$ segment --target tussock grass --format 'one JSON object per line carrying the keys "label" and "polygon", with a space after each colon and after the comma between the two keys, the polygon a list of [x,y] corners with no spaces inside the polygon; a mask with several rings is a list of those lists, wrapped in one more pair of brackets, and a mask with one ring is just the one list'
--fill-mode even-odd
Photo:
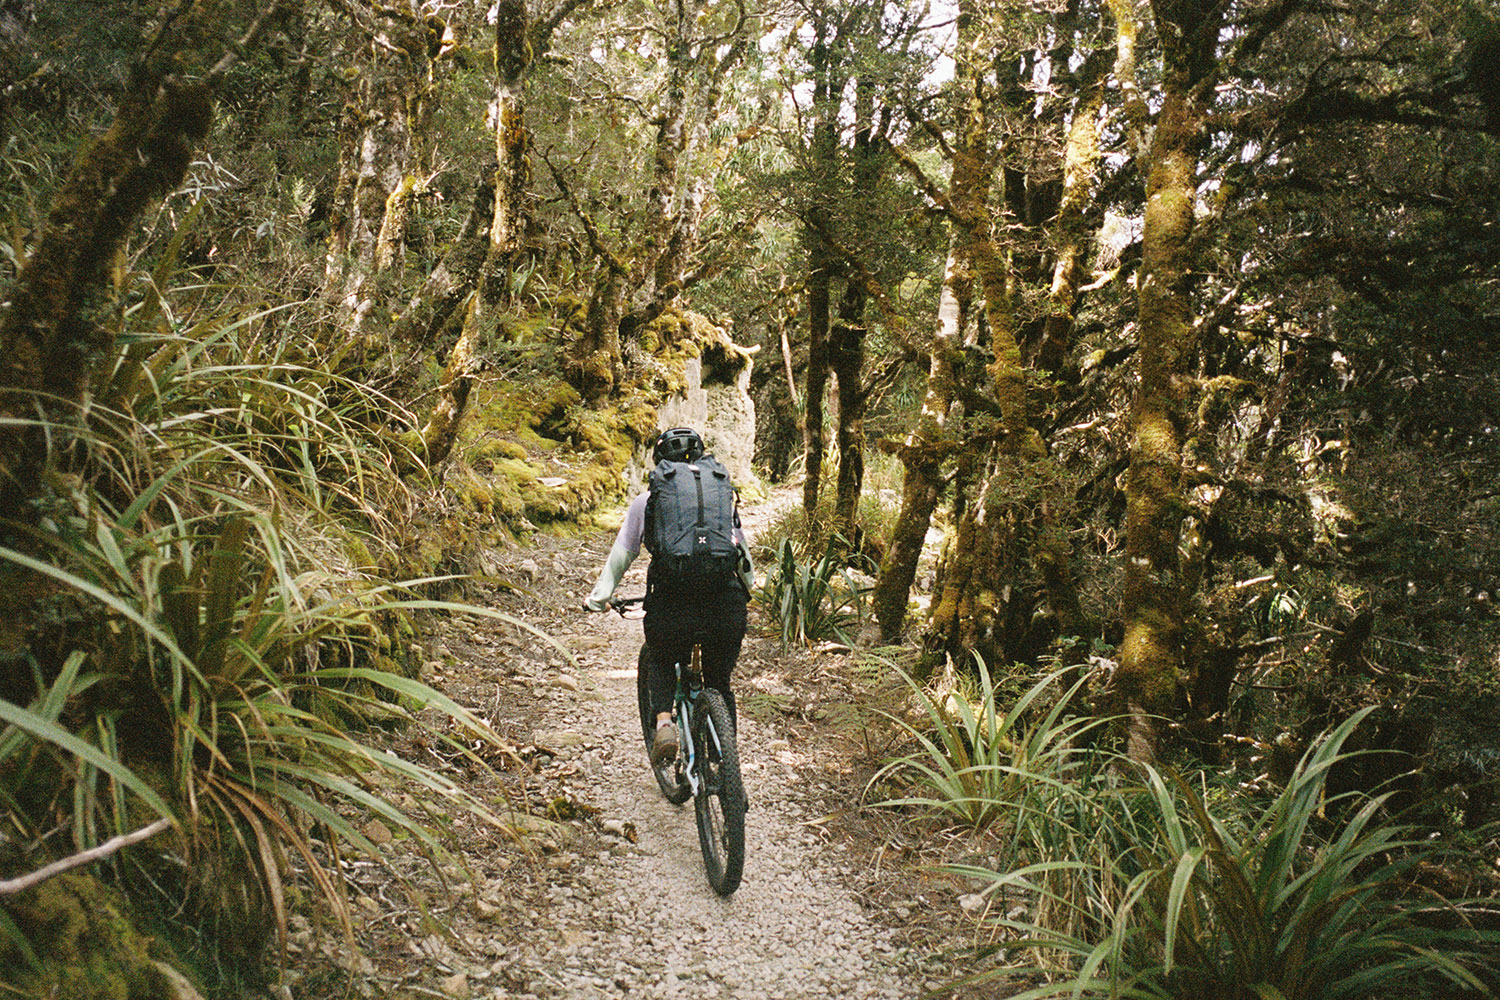
{"label": "tussock grass", "polygon": [[[38,517],[1,523],[0,571],[13,592],[6,606],[27,615],[25,651],[0,680],[0,810],[12,841],[0,853],[0,876],[10,876],[166,817],[171,832],[105,861],[124,885],[145,885],[185,922],[218,907],[245,911],[223,923],[229,936],[260,928],[284,939],[292,878],[303,881],[350,935],[340,860],[347,852],[383,859],[361,824],[376,817],[434,862],[446,856],[446,830],[461,812],[500,827],[493,812],[446,776],[391,752],[387,730],[418,725],[451,755],[484,766],[470,745],[500,740],[472,712],[410,676],[404,657],[417,613],[503,614],[435,599],[442,577],[399,578],[417,496],[395,470],[417,465],[392,445],[400,407],[285,337],[280,309],[203,309],[200,287],[186,319],[160,294],[131,310],[118,350],[87,410],[46,428],[50,451]],[[23,926],[0,925],[0,950],[33,967],[39,960]]]}
{"label": "tussock grass", "polygon": [[[1483,902],[1447,899],[1420,884],[1419,871],[1442,864],[1450,849],[1388,814],[1389,794],[1378,789],[1332,793],[1328,776],[1355,756],[1343,748],[1370,708],[1351,716],[1310,748],[1279,793],[1268,798],[1220,787],[1223,780],[1202,772],[1183,774],[1132,761],[1084,737],[1106,721],[1069,714],[1084,678],[1062,687],[1066,672],[1041,679],[1005,711],[995,704],[997,690],[981,663],[973,699],[940,696],[910,683],[925,718],[919,726],[897,719],[918,748],[888,762],[871,786],[904,783],[913,790],[878,804],[916,807],[997,838],[999,865],[953,865],[948,871],[971,880],[996,902],[985,919],[1000,949],[1025,968],[1050,970],[1052,982],[1017,994],[1014,1000],[1066,997],[1138,998],[1144,1000],[1330,1000],[1371,997],[1421,998],[1490,993],[1500,935],[1474,925]],[[961,981],[971,985],[1006,974],[1000,970]]]}
{"label": "tussock grass", "polygon": [[1104,723],[1073,714],[1072,703],[1089,679],[1071,670],[1057,671],[1036,682],[1007,709],[1000,707],[996,688],[986,663],[975,659],[975,680],[977,687],[972,700],[955,688],[933,692],[899,670],[921,714],[920,724],[887,714],[920,749],[889,761],[871,778],[871,788],[891,783],[915,788],[911,794],[886,798],[874,804],[882,806],[915,806],[980,832],[1005,816],[1021,827],[1033,820],[1035,786],[1069,781],[1085,763],[1075,751],[1078,741]]}
{"label": "tussock grass", "polygon": [[773,618],[780,622],[782,645],[832,640],[853,646],[852,635],[863,620],[864,587],[852,576],[840,554],[846,546],[838,537],[829,541],[822,556],[815,561],[803,558],[792,538],[782,538],[758,595]]}

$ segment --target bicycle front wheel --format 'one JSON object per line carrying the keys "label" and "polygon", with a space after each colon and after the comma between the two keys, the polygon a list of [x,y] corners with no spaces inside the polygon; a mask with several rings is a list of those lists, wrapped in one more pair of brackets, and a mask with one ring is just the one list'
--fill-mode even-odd
{"label": "bicycle front wheel", "polygon": [[736,890],[741,880],[744,862],[746,797],[741,777],[735,732],[727,707],[718,691],[707,689],[701,692],[693,723],[693,737],[699,775],[699,788],[694,803],[701,850],[710,884],[719,895],[728,896]]}

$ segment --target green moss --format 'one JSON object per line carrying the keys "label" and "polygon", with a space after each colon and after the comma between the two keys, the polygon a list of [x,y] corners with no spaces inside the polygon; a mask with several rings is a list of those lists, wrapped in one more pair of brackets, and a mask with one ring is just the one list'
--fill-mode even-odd
{"label": "green moss", "polygon": [[380,572],[380,564],[370,552],[363,540],[354,534],[344,535],[343,542],[345,551],[356,568],[363,572],[370,573]]}
{"label": "green moss", "polygon": [[66,997],[70,1000],[158,1000],[170,994],[168,983],[154,960],[168,957],[153,939],[143,934],[126,918],[123,898],[84,873],[66,873],[5,901],[5,909],[40,961],[37,967],[30,966],[14,943],[0,935],[0,961],[5,983],[25,996]]}
{"label": "green moss", "polygon": [[[743,354],[720,329],[699,314],[671,310],[641,332],[640,343],[654,356],[636,370],[635,378],[597,408],[585,408],[578,391],[559,376],[532,371],[528,376],[476,385],[445,480],[457,503],[451,517],[436,518],[419,544],[421,559],[442,564],[487,543],[539,528],[555,532],[590,523],[594,510],[624,494],[627,484],[623,473],[657,431],[658,404],[686,387],[685,366],[690,359],[711,354],[714,366],[734,366]],[[586,303],[560,296],[531,316],[514,320],[509,335],[547,319],[556,327],[580,323],[585,319]]]}
{"label": "green moss", "polygon": [[467,456],[470,462],[481,463],[497,457],[518,460],[524,460],[529,456],[525,447],[515,440],[497,438],[477,443]]}

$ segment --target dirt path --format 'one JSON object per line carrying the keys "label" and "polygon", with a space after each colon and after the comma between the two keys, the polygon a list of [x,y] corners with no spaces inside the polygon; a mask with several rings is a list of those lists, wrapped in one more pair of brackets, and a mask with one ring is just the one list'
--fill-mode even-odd
{"label": "dirt path", "polygon": [[[844,886],[842,859],[806,825],[814,818],[796,796],[809,747],[793,745],[744,712],[740,732],[744,775],[753,807],[747,818],[747,860],[742,887],[728,900],[715,896],[704,877],[691,804],[674,808],[659,795],[646,764],[636,707],[634,666],[641,626],[613,615],[584,617],[564,612],[539,623],[561,634],[578,655],[577,673],[554,676],[545,711],[535,721],[534,742],[555,746],[573,769],[571,784],[596,809],[606,845],[558,879],[550,891],[552,905],[545,925],[522,937],[511,957],[513,965],[533,971],[513,996],[564,997],[800,998],[816,995],[895,1000],[920,993],[897,969],[891,930],[873,925]],[[576,594],[584,593],[608,548],[604,536],[553,562],[554,572],[566,568]],[[618,592],[631,595],[644,589],[644,558],[627,575]]]}
{"label": "dirt path", "polygon": [[[571,651],[572,661],[522,629],[489,618],[462,616],[444,623],[428,651],[424,678],[489,721],[517,750],[491,759],[494,771],[469,770],[469,789],[509,809],[518,839],[459,815],[452,821],[465,856],[438,876],[387,837],[383,849],[404,879],[368,862],[353,872],[362,956],[348,957],[325,937],[297,927],[292,941],[305,955],[282,1000],[317,1000],[332,996],[526,999],[598,997],[901,1000],[921,995],[952,975],[954,954],[972,945],[954,887],[910,864],[897,878],[884,831],[850,836],[860,781],[829,731],[848,661],[782,652],[755,610],[734,683],[740,698],[740,747],[751,810],[747,817],[747,858],[742,885],[732,899],[717,898],[704,877],[691,804],[674,808],[659,795],[647,765],[636,708],[634,666],[641,639],[640,622],[577,611],[614,537],[602,531],[580,540],[537,536],[528,547],[494,555],[496,575],[526,583],[520,592],[492,594],[491,606],[544,630]],[[645,558],[625,576],[621,596],[644,590]],[[746,511],[752,533],[769,513],[766,506]],[[432,765],[442,748],[417,748]],[[447,755],[444,765],[461,770],[463,759]]]}

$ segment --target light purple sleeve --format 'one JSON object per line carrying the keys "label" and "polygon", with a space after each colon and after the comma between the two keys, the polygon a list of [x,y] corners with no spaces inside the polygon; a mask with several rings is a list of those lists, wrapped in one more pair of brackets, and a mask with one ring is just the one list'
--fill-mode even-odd
{"label": "light purple sleeve", "polygon": [[629,553],[632,559],[639,553],[643,539],[646,504],[650,491],[642,493],[633,500],[627,510],[616,540],[615,545]]}

